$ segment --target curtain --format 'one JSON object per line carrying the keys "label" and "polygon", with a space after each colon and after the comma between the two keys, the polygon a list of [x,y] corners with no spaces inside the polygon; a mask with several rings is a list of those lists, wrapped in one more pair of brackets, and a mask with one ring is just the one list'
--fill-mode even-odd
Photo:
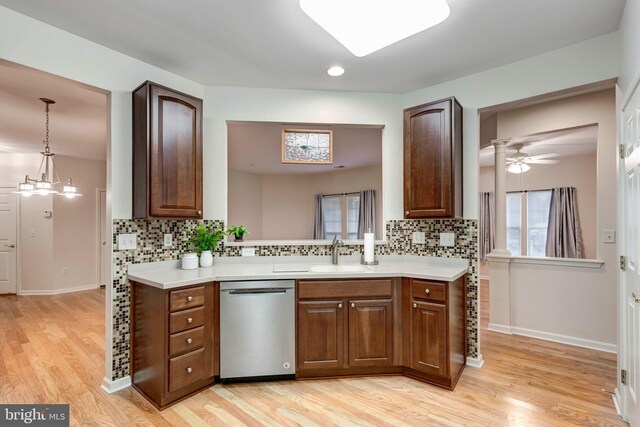
{"label": "curtain", "polygon": [[322,203],[323,199],[323,195],[318,193],[315,197],[314,223],[313,234],[313,239],[317,240],[321,240],[325,239],[324,219]]}
{"label": "curtain", "polygon": [[571,187],[552,188],[547,235],[546,248],[546,257],[575,258],[583,258],[584,254],[580,223],[579,221],[577,204],[576,189]]}
{"label": "curtain", "polygon": [[375,190],[365,190],[360,192],[359,216],[358,229],[358,239],[364,239],[364,233],[368,232],[375,233],[376,218],[375,213]]}
{"label": "curtain", "polygon": [[487,256],[495,248],[495,194],[492,192],[481,192],[480,195],[479,230],[479,254],[481,260],[486,260]]}

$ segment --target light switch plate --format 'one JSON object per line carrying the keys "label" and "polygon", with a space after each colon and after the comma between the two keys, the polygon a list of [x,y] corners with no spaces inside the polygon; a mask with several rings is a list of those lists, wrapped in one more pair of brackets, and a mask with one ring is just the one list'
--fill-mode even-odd
{"label": "light switch plate", "polygon": [[425,232],[413,232],[412,235],[412,243],[415,244],[424,244],[426,243],[426,239]]}
{"label": "light switch plate", "polygon": [[440,246],[447,247],[451,247],[455,246],[455,233],[440,233]]}
{"label": "light switch plate", "polygon": [[241,256],[255,256],[255,248],[242,248],[241,251]]}
{"label": "light switch plate", "polygon": [[135,250],[137,245],[137,235],[134,233],[130,234],[118,234],[118,250]]}
{"label": "light switch plate", "polygon": [[172,245],[172,234],[168,233],[169,234],[164,234],[164,238],[163,245],[165,247],[171,247]]}
{"label": "light switch plate", "polygon": [[603,233],[603,241],[604,243],[613,244],[617,241],[616,240],[615,230],[604,230]]}

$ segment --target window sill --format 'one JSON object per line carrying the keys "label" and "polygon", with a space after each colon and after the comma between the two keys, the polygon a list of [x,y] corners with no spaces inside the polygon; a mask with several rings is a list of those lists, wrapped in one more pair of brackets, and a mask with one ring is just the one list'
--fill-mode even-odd
{"label": "window sill", "polygon": [[513,256],[511,262],[513,264],[543,265],[572,267],[585,268],[593,268],[595,269],[600,268],[604,265],[604,261],[595,259],[554,258],[544,257]]}

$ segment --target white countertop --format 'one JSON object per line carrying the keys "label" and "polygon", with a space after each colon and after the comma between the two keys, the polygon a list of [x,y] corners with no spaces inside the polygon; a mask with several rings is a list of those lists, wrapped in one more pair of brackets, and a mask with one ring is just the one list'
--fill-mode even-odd
{"label": "white countertop", "polygon": [[[380,265],[366,266],[367,272],[337,272],[323,273],[311,272],[310,267],[318,265],[331,265],[330,257],[314,256],[254,257],[214,257],[214,266],[192,270],[181,270],[179,261],[170,261],[128,265],[128,278],[133,281],[163,289],[172,289],[212,281],[274,280],[283,279],[338,279],[359,278],[404,277],[443,281],[453,281],[466,274],[469,268],[469,263],[467,259],[388,255],[377,257]],[[359,265],[359,255],[357,256],[341,256],[339,265]]]}

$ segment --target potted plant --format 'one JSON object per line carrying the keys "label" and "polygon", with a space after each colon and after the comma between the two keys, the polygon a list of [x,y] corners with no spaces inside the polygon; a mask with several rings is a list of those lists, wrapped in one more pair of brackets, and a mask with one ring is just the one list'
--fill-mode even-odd
{"label": "potted plant", "polygon": [[228,236],[229,235],[233,234],[235,238],[235,241],[243,241],[244,236],[249,234],[248,230],[242,225],[238,226],[234,226],[230,227],[227,231]]}
{"label": "potted plant", "polygon": [[188,241],[200,255],[200,267],[210,267],[213,263],[213,257],[211,251],[214,250],[225,235],[224,230],[215,229],[213,224],[207,225],[203,222],[199,222],[193,230],[192,235]]}

